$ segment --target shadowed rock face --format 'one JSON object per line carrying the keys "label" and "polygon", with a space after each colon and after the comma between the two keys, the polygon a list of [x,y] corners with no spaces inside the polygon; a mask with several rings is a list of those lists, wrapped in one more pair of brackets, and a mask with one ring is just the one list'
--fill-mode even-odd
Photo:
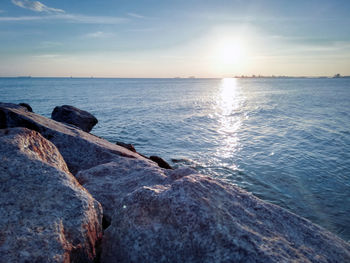
{"label": "shadowed rock face", "polygon": [[165,160],[160,157],[156,156],[150,156],[150,160],[154,161],[155,162],[159,165],[159,167],[166,169],[173,169]]}
{"label": "shadowed rock face", "polygon": [[0,103],[0,128],[25,127],[39,132],[44,137],[52,142],[59,150],[67,164],[70,171],[75,174],[80,170],[88,169],[94,166],[111,161],[116,156],[122,156],[146,160],[146,158],[142,157],[138,154],[130,151],[123,147],[116,145],[91,134],[84,132],[81,130],[27,111],[24,108],[17,105]]}
{"label": "shadowed rock face", "polygon": [[100,205],[76,180],[70,173],[61,155],[55,146],[36,132],[23,128],[1,129],[0,132],[0,223],[0,262],[92,262],[96,255],[95,246],[102,236],[102,209]]}
{"label": "shadowed rock face", "polygon": [[33,112],[33,111],[30,105],[26,103],[19,103],[19,105],[26,108],[29,112]]}
{"label": "shadowed rock face", "polygon": [[350,262],[350,246],[346,243],[329,232],[279,207],[264,202],[232,185],[200,175],[189,175],[163,185],[144,186],[126,195],[122,201],[118,202],[111,225],[105,232],[101,262]]}
{"label": "shadowed rock face", "polygon": [[55,107],[51,115],[52,119],[57,121],[62,122],[69,124],[71,124],[81,129],[86,132],[90,132],[95,125],[96,125],[98,121],[93,115],[86,111],[81,110],[75,107],[68,105],[62,105],[64,106],[59,106]]}

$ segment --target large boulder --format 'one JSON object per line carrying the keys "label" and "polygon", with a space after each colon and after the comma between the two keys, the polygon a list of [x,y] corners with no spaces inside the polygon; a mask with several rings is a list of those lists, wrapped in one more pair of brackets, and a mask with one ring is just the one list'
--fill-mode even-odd
{"label": "large boulder", "polygon": [[117,202],[111,225],[107,228],[104,235],[101,262],[107,263],[112,262],[350,262],[350,245],[327,231],[298,216],[279,207],[262,201],[250,194],[230,184],[226,183],[200,175],[187,175],[164,184],[145,185],[125,195],[123,199]]}
{"label": "large boulder", "polygon": [[56,147],[37,132],[23,128],[1,129],[0,132],[0,235],[0,262],[93,262],[97,254],[96,248],[102,236],[102,207],[77,181],[70,173],[65,162]]}
{"label": "large boulder", "polygon": [[308,221],[277,206],[266,203],[233,185],[195,173],[194,169],[184,168],[173,170],[164,170],[143,160],[125,160],[120,157],[111,162],[81,171],[76,176],[78,180],[104,207],[104,215],[109,222],[103,240],[101,262],[293,262],[345,262],[350,259],[350,249],[349,245],[331,233],[315,225]]}
{"label": "large boulder", "polygon": [[59,106],[55,107],[51,115],[52,119],[57,121],[69,124],[71,124],[81,129],[86,132],[90,132],[95,125],[97,124],[98,120],[93,115],[88,112],[69,105],[62,105],[64,106]]}
{"label": "large boulder", "polygon": [[137,153],[131,151],[125,148],[114,144],[74,127],[52,120],[31,112],[29,112],[24,108],[14,104],[0,103],[0,128],[25,127],[37,131],[47,139],[54,143],[59,150],[67,164],[70,171],[75,174],[80,170],[88,169],[99,164],[110,162],[116,156],[121,156],[138,159],[148,160]]}
{"label": "large boulder", "polygon": [[144,160],[127,159],[120,157],[116,157],[113,161],[108,163],[99,165],[86,170],[81,171],[76,174],[76,177],[80,184],[86,188],[101,204],[103,208],[105,220],[111,222],[113,215],[120,206],[120,203],[125,196],[143,186],[152,186],[158,184],[165,184],[167,177],[163,170],[155,164],[152,165]]}

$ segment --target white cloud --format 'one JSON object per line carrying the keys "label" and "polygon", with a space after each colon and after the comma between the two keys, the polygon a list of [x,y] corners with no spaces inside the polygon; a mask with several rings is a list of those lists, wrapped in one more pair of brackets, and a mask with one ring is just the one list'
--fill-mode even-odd
{"label": "white cloud", "polygon": [[22,8],[27,9],[38,12],[59,13],[64,13],[64,10],[55,8],[52,8],[45,5],[38,1],[22,0],[11,0],[13,4]]}
{"label": "white cloud", "polygon": [[64,45],[60,42],[50,41],[43,41],[41,42],[39,47],[42,48],[49,48],[58,47]]}
{"label": "white cloud", "polygon": [[61,20],[65,22],[75,23],[88,24],[120,24],[129,21],[129,19],[125,18],[116,17],[96,16],[88,16],[76,14],[54,14],[56,15],[35,16],[31,16],[9,17],[1,17],[0,15],[0,21],[6,22],[17,21],[25,21],[48,20]]}
{"label": "white cloud", "polygon": [[34,16],[23,16],[19,17],[0,17],[0,22],[3,21],[3,22],[20,21],[26,21],[41,20],[46,17]]}
{"label": "white cloud", "polygon": [[44,59],[52,59],[61,57],[61,55],[55,54],[40,54],[42,55],[37,55],[33,56],[33,58]]}
{"label": "white cloud", "polygon": [[128,15],[135,18],[140,18],[138,19],[146,18],[144,16],[134,13],[127,13],[127,15]]}
{"label": "white cloud", "polygon": [[86,37],[91,38],[106,38],[112,36],[112,35],[113,34],[100,31],[96,31],[98,32],[93,32],[85,35]]}
{"label": "white cloud", "polygon": [[117,17],[101,16],[88,16],[76,14],[62,14],[58,15],[52,16],[52,18],[60,19],[70,21],[68,22],[73,22],[91,24],[119,24],[128,21],[128,19],[124,18]]}

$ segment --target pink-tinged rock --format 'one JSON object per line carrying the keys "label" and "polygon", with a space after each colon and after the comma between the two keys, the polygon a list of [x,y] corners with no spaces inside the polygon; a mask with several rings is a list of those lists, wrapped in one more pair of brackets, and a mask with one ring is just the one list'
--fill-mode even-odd
{"label": "pink-tinged rock", "polygon": [[[122,193],[123,199],[117,202],[111,225],[106,230],[104,235],[101,262],[246,262],[350,262],[350,245],[327,231],[306,220],[279,207],[262,201],[250,194],[232,185],[200,175],[179,176],[172,174],[177,180],[163,184],[145,185],[127,194]],[[127,172],[124,176],[129,176]]]}
{"label": "pink-tinged rock", "polygon": [[163,170],[153,163],[150,163],[142,160],[120,157],[116,157],[112,162],[95,166],[90,169],[81,171],[77,173],[76,177],[80,184],[86,188],[102,205],[104,212],[104,219],[109,223],[113,217],[114,212],[120,212],[114,210],[118,209],[119,211],[120,203],[124,197],[141,187],[146,186],[151,186],[166,183],[167,177]]}
{"label": "pink-tinged rock", "polygon": [[116,156],[123,156],[133,158],[147,160],[138,154],[127,149],[109,142],[91,134],[85,132],[77,128],[52,120],[31,112],[29,112],[24,108],[17,105],[0,103],[0,128],[25,127],[39,132],[44,137],[54,143],[59,150],[67,164],[70,171],[75,174],[80,170],[88,169],[94,166],[111,161]]}
{"label": "pink-tinged rock", "polygon": [[94,126],[98,123],[98,121],[95,116],[88,112],[69,105],[62,105],[64,106],[59,106],[55,107],[51,115],[52,119],[57,121],[62,122],[69,124],[71,124],[81,129],[86,132],[90,132]]}
{"label": "pink-tinged rock", "polygon": [[0,129],[0,259],[0,263],[29,262],[92,262],[96,256],[96,246],[102,238],[102,207],[77,181],[70,173],[64,160],[55,146],[35,131],[22,128]]}

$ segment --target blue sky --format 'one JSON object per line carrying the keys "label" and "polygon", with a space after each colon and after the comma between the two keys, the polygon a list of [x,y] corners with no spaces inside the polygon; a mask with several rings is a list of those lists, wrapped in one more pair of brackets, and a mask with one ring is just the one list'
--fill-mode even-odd
{"label": "blue sky", "polygon": [[0,76],[30,75],[35,76],[126,77],[184,77],[194,75],[198,77],[224,77],[246,74],[313,76],[341,74],[350,76],[350,1],[306,1],[242,0],[220,1],[181,1],[171,0],[153,1],[114,1],[108,0],[92,1],[44,0],[40,1],[20,0],[0,0]]}

